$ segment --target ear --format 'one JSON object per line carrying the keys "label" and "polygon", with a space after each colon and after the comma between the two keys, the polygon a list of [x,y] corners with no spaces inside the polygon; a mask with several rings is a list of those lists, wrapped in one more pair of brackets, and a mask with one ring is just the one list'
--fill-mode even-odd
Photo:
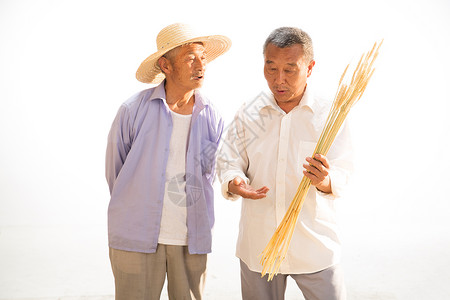
{"label": "ear", "polygon": [[313,61],[312,59],[308,66],[307,69],[308,67],[307,73],[307,77],[309,77],[311,75],[313,67],[314,67],[315,63],[314,59]]}
{"label": "ear", "polygon": [[158,64],[161,70],[164,74],[166,74],[170,73],[171,68],[171,64],[169,60],[165,57],[160,57],[158,60]]}

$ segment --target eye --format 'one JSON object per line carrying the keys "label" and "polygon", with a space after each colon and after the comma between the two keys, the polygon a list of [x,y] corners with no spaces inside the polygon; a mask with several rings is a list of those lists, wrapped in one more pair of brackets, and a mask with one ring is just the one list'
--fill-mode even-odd
{"label": "eye", "polygon": [[287,68],[289,69],[285,69],[284,72],[287,74],[293,74],[297,71],[296,70],[295,68]]}
{"label": "eye", "polygon": [[274,64],[270,63],[266,63],[265,66],[265,70],[267,73],[272,75],[272,74],[276,73],[278,69]]}

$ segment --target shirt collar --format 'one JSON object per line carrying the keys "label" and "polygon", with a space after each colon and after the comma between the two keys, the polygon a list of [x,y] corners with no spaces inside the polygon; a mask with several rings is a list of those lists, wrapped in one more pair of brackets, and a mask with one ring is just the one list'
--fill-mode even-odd
{"label": "shirt collar", "polygon": [[208,100],[204,97],[203,96],[199,90],[195,90],[194,92],[195,98],[195,103],[194,105],[199,107],[200,110],[204,108],[205,106],[209,105],[209,104]]}
{"label": "shirt collar", "polygon": [[308,107],[310,109],[314,112],[316,107],[316,104],[315,97],[313,97],[312,89],[308,87],[308,84],[305,89],[305,91],[301,100],[298,106],[300,109],[304,107]]}
{"label": "shirt collar", "polygon": [[165,81],[164,79],[160,84],[155,87],[151,96],[150,100],[154,100],[159,99],[164,100],[164,103],[166,99],[166,95],[164,87]]}
{"label": "shirt collar", "polygon": [[[167,105],[166,100],[166,95],[164,85],[165,87],[165,80],[162,82],[157,86],[155,88],[151,96],[150,100],[154,100],[158,99],[163,100],[164,104]],[[201,94],[199,90],[195,90],[194,92],[195,98],[195,102],[194,106],[198,107],[200,110],[202,109],[209,104],[208,100],[204,97]]]}
{"label": "shirt collar", "polygon": [[276,111],[279,111],[280,113],[284,113],[281,108],[277,105],[276,101],[270,89],[266,88],[248,104],[252,106],[252,103],[258,112],[265,108],[271,108]]}

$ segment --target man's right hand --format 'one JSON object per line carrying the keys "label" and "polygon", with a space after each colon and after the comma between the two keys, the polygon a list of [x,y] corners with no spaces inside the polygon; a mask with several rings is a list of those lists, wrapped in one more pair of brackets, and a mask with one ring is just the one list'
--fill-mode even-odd
{"label": "man's right hand", "polygon": [[228,190],[229,192],[234,194],[239,195],[244,198],[253,199],[260,199],[266,197],[266,194],[269,190],[269,188],[265,186],[257,190],[256,190],[246,183],[243,179],[239,177],[235,177],[233,180],[229,181],[228,186]]}

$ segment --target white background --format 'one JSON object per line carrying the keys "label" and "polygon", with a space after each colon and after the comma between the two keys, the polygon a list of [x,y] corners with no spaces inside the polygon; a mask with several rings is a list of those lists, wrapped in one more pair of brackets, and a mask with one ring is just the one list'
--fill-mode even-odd
{"label": "white background", "polygon": [[[109,197],[104,174],[104,155],[109,128],[120,104],[133,94],[148,87],[135,79],[135,72],[141,61],[156,50],[155,36],[165,26],[175,22],[186,22],[203,28],[207,34],[225,34],[234,41],[230,51],[209,65],[204,91],[215,103],[228,124],[242,102],[252,100],[265,85],[262,73],[262,45],[269,32],[280,26],[297,26],[307,31],[314,41],[316,60],[311,82],[322,94],[333,96],[340,76],[347,64],[370,48],[375,41],[384,40],[377,63],[377,69],[362,99],[351,112],[357,168],[348,196],[340,204],[346,278],[350,299],[450,299],[450,239],[449,202],[450,100],[450,4],[447,0],[389,1],[256,1],[252,3],[241,1],[134,1],[0,0],[0,299],[8,299],[107,296],[115,292],[109,264],[106,236],[106,213]],[[240,203],[227,202],[216,193],[216,226],[206,290],[206,299],[239,299],[239,271],[234,252],[239,216]],[[302,299],[290,284],[287,299]]]}

